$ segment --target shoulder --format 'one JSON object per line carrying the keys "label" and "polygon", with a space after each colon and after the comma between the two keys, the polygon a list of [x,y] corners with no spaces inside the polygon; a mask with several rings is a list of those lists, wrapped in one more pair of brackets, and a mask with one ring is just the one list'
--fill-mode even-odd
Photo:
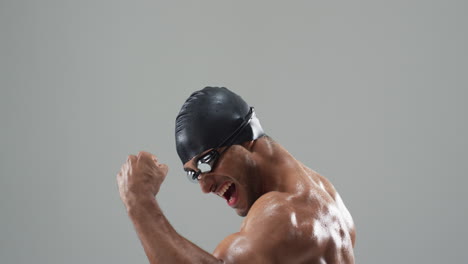
{"label": "shoulder", "polygon": [[314,255],[314,241],[312,238],[312,224],[308,224],[302,214],[297,212],[298,208],[292,200],[295,198],[287,194],[276,192],[272,192],[264,195],[258,199],[252,207],[242,225],[240,232],[234,234],[227,237],[218,247],[213,254],[229,263],[247,261],[247,263],[285,263],[297,258],[303,259],[304,255],[310,256]]}
{"label": "shoulder", "polygon": [[[296,209],[295,206],[291,200],[293,199],[291,195],[279,192],[270,192],[263,195],[253,204],[242,225],[242,230],[247,231],[251,230],[251,228],[259,229],[259,225],[264,229],[268,229],[274,226],[279,232],[284,230],[277,227],[287,227],[289,223],[291,213]],[[264,225],[266,224],[273,224],[271,225]]]}

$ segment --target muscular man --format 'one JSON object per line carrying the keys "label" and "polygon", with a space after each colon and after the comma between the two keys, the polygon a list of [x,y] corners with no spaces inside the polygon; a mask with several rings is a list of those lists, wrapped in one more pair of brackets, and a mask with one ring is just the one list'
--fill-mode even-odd
{"label": "muscular man", "polygon": [[329,181],[297,160],[284,148],[264,133],[254,110],[239,96],[225,88],[207,87],[192,94],[184,104],[176,120],[176,141],[177,151],[190,180],[198,183],[203,193],[212,193],[226,199],[228,205],[245,218],[239,231],[227,237],[220,243],[211,255],[177,233],[163,214],[155,198],[169,168],[150,153],[141,152],[136,156],[130,155],[117,176],[120,195],[151,264],[186,263],[287,263],[354,263],[355,230],[352,218],[339,195]]}

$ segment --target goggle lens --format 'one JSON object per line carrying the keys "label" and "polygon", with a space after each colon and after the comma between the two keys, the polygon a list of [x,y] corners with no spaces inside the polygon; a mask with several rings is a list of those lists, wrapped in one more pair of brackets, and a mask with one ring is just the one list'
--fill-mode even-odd
{"label": "goggle lens", "polygon": [[187,171],[187,178],[192,182],[196,183],[198,180],[198,176],[202,173],[206,173],[211,171],[213,166],[213,164],[216,159],[219,155],[219,154],[216,150],[212,150],[207,154],[202,157],[198,160],[197,165],[198,171],[195,171],[191,170]]}

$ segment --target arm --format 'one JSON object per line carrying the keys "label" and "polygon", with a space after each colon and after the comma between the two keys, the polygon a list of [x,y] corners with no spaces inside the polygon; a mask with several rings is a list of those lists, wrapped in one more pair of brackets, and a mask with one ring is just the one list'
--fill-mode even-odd
{"label": "arm", "polygon": [[149,260],[151,264],[162,263],[223,263],[207,252],[203,250],[183,237],[179,235],[171,225],[163,214],[155,198],[149,198],[143,200],[128,208],[128,214],[133,223]]}
{"label": "arm", "polygon": [[178,234],[163,214],[154,196],[159,192],[160,186],[166,176],[168,169],[166,165],[158,163],[156,157],[146,152],[141,152],[136,156],[130,155],[122,167],[117,177],[120,195],[129,216],[135,228],[149,260],[151,264],[172,263],[223,263],[221,261]]}

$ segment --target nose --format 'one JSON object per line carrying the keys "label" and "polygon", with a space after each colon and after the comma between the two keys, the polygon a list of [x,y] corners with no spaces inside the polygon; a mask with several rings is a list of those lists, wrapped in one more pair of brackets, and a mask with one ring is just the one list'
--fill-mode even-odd
{"label": "nose", "polygon": [[202,173],[201,178],[198,182],[203,193],[208,193],[214,191],[214,185],[215,183],[214,178],[208,175],[203,175]]}

